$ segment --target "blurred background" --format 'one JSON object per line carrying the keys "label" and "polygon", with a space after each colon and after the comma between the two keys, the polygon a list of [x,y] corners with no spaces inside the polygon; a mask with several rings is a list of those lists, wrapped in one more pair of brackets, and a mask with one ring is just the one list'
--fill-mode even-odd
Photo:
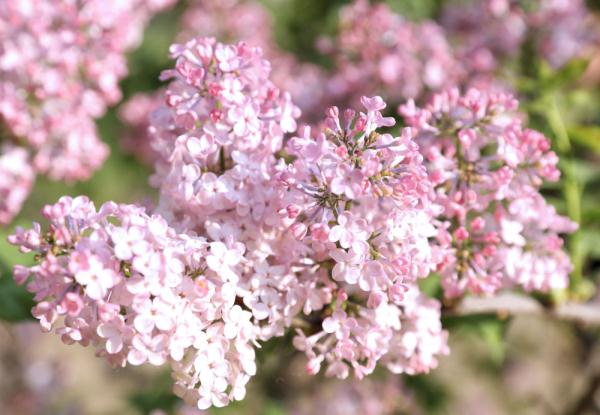
{"label": "blurred background", "polygon": [[[247,399],[222,409],[210,409],[211,414],[323,414],[600,414],[600,332],[593,327],[542,316],[479,315],[447,318],[443,321],[450,332],[451,355],[441,358],[440,367],[427,376],[395,376],[382,370],[363,382],[333,380],[305,375],[305,358],[289,347],[290,337],[266,343],[258,353],[260,371],[250,384]],[[211,34],[229,42],[240,33],[226,29],[200,5],[196,21],[188,11],[203,0],[178,2],[173,8],[156,16],[146,28],[143,44],[129,55],[129,76],[122,81],[123,101],[97,122],[102,138],[111,148],[110,158],[89,182],[70,184],[39,179],[18,218],[8,227],[0,229],[0,414],[86,414],[200,414],[182,406],[170,391],[169,371],[156,368],[111,369],[103,360],[95,359],[92,350],[62,344],[58,336],[42,334],[28,312],[32,302],[27,292],[13,284],[10,269],[23,258],[5,241],[16,225],[27,226],[39,217],[40,208],[64,195],[87,195],[99,205],[107,200],[153,204],[157,195],[147,182],[153,169],[133,150],[137,148],[125,139],[136,131],[123,122],[123,104],[136,94],[160,89],[159,72],[171,65],[167,47],[184,33]],[[548,135],[561,159],[562,179],[543,190],[559,211],[581,224],[579,231],[569,237],[567,244],[574,266],[570,291],[560,294],[579,301],[600,302],[595,291],[600,273],[600,49],[592,40],[584,56],[571,57],[559,65],[548,64],[542,55],[523,44],[519,54],[503,62],[503,78],[520,98],[530,126]],[[260,26],[261,20],[250,20],[243,28],[251,37],[266,29],[279,54],[293,57],[288,70],[295,71],[308,64],[326,72],[336,64],[327,50],[338,29],[340,11],[348,2],[344,0],[292,0],[236,1],[224,0],[221,12],[240,3],[250,4],[265,15],[271,29]],[[415,23],[430,19],[441,23],[448,7],[475,7],[468,1],[420,0],[390,0],[385,2],[395,13]],[[586,21],[597,19],[600,1],[589,0]],[[299,77],[297,87],[309,89]],[[583,17],[570,24],[584,24]],[[523,0],[523,8],[534,2]],[[589,28],[598,28],[596,20]]]}

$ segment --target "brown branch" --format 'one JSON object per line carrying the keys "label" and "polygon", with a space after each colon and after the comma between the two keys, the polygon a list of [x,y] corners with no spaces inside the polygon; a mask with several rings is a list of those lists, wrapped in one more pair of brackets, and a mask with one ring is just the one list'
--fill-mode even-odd
{"label": "brown branch", "polygon": [[493,297],[488,298],[482,297],[466,297],[453,307],[444,311],[444,315],[458,316],[462,316],[482,314],[495,314],[502,318],[518,315],[545,316],[578,323],[590,326],[600,326],[600,304],[592,303],[579,303],[567,302],[553,306],[546,306],[533,298],[524,295],[513,293],[503,293]]}

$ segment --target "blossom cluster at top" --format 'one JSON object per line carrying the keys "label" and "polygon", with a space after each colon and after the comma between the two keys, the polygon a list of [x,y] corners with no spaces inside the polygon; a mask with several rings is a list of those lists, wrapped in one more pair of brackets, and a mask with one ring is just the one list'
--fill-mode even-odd
{"label": "blossom cluster at top", "polygon": [[[432,21],[412,22],[399,15],[384,3],[365,0],[356,0],[340,9],[336,34],[333,38],[321,38],[317,48],[332,60],[333,67],[329,71],[317,65],[299,61],[291,54],[280,50],[273,36],[273,24],[270,14],[259,2],[244,0],[194,0],[189,2],[180,22],[179,40],[194,36],[212,36],[221,41],[243,41],[262,48],[265,55],[272,63],[273,71],[271,77],[277,86],[289,92],[302,112],[302,122],[316,122],[327,105],[360,106],[360,96],[378,94],[395,105],[410,97],[422,104],[434,93],[456,86],[469,86],[491,90],[508,91],[512,88],[498,73],[505,58],[515,58],[522,52],[527,40],[534,39],[543,56],[556,66],[582,53],[595,37],[583,1],[566,2],[561,0],[542,2],[531,9],[524,7],[519,1],[503,0],[478,0],[473,4],[462,5],[451,1],[445,6],[439,23]],[[120,114],[128,129],[123,141],[124,148],[148,164],[152,164],[161,154],[154,150],[148,130],[150,126],[146,114],[159,106],[165,90],[152,93],[139,93],[122,107]]]}
{"label": "blossom cluster at top", "polygon": [[[520,57],[539,56],[555,68],[559,68],[572,59],[583,56],[599,38],[593,19],[586,8],[584,0],[536,0],[531,2],[523,0],[479,0],[464,2],[445,2],[439,22],[429,21],[413,22],[396,13],[384,3],[365,0],[356,0],[340,9],[337,32],[334,38],[322,38],[317,46],[333,59],[333,69],[326,78],[321,77],[325,94],[325,102],[341,103],[350,101],[356,105],[361,95],[377,93],[394,104],[410,98],[423,103],[434,93],[456,86],[474,87],[492,90],[512,90],[505,80],[507,62]],[[535,53],[531,53],[528,48],[533,48]]]}
{"label": "blossom cluster at top", "polygon": [[456,38],[458,45],[458,54],[469,70],[476,73],[497,70],[503,58],[516,56],[529,53],[523,49],[529,42],[536,52],[553,67],[560,67],[575,57],[579,57],[593,42],[598,40],[584,0],[477,0],[463,5],[449,3],[442,14],[442,23],[450,37]]}
{"label": "blossom cluster at top", "polygon": [[[259,2],[248,0],[193,0],[187,3],[187,8],[181,18],[178,39],[185,40],[197,36],[209,36],[224,42],[242,41],[262,49],[264,55],[272,64],[271,78],[278,87],[289,92],[296,103],[303,111],[303,119],[313,118],[321,115],[322,110],[319,106],[323,100],[323,91],[321,87],[324,83],[325,73],[318,65],[298,61],[292,54],[280,50],[273,36],[273,24],[270,14]],[[128,128],[123,140],[123,148],[151,166],[161,156],[161,152],[154,149],[151,123],[147,114],[159,107],[164,98],[164,89],[149,93],[137,93],[121,107],[120,116]]]}
{"label": "blossom cluster at top", "polygon": [[417,108],[412,100],[399,108],[407,124],[416,129],[416,141],[421,147],[435,192],[435,200],[442,210],[435,218],[439,221],[437,239],[444,257],[438,267],[447,296],[458,296],[467,290],[476,293],[492,293],[501,288],[519,285],[529,291],[567,288],[571,266],[569,258],[562,250],[562,241],[558,235],[574,231],[577,225],[557,214],[554,208],[546,202],[538,191],[543,182],[558,180],[560,173],[557,167],[558,157],[550,148],[550,140],[540,133],[523,127],[522,119],[516,111],[518,103],[512,96],[499,93],[488,93],[472,89],[462,96],[456,88],[433,96],[427,107]]}
{"label": "blossom cluster at top", "polygon": [[327,83],[327,92],[333,96],[334,101],[358,100],[361,95],[377,92],[396,104],[408,98],[420,98],[432,91],[439,91],[462,82],[464,74],[463,66],[457,59],[442,27],[432,21],[412,22],[395,13],[384,3],[371,4],[368,0],[357,0],[341,9],[338,32],[333,40],[321,39],[321,48],[332,56],[336,67]]}
{"label": "blossom cluster at top", "polygon": [[173,0],[139,1],[105,1],[91,0],[83,2],[72,0],[18,0],[0,2],[0,131],[2,143],[0,158],[0,196],[0,224],[5,224],[18,212],[37,173],[55,180],[84,180],[101,166],[108,153],[108,148],[99,139],[94,120],[104,114],[107,106],[120,101],[121,95],[118,83],[127,73],[125,52],[139,42],[145,23],[154,12],[169,5]]}

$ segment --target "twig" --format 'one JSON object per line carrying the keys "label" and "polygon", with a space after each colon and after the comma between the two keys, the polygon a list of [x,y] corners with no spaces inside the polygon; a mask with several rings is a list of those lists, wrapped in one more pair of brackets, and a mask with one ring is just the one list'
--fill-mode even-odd
{"label": "twig", "polygon": [[444,311],[445,315],[461,316],[483,314],[496,314],[500,317],[505,317],[519,315],[548,316],[567,321],[571,321],[590,326],[600,326],[600,304],[590,303],[579,303],[567,302],[554,306],[545,306],[531,297],[513,293],[503,293],[491,298],[475,297],[466,297],[459,303],[450,309]]}

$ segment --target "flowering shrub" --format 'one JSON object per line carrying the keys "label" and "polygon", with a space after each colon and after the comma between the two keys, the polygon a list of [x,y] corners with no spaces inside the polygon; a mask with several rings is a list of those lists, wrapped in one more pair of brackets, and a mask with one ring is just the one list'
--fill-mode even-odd
{"label": "flowering shrub", "polygon": [[[36,295],[33,313],[46,331],[55,328],[66,343],[91,344],[114,365],[171,363],[176,394],[204,409],[244,398],[246,382],[256,373],[255,347],[261,342],[295,329],[294,346],[307,355],[307,371],[315,375],[324,363],[326,375],[346,378],[352,370],[358,379],[372,373],[379,361],[394,373],[425,373],[437,365],[437,355],[447,353],[446,334],[441,325],[440,302],[421,293],[417,281],[438,269],[449,297],[461,294],[467,288],[476,293],[494,291],[510,281],[531,289],[564,288],[570,264],[555,233],[571,231],[572,224],[556,215],[536,192],[543,178],[557,179],[556,155],[548,150],[548,140],[539,133],[521,128],[519,118],[510,114],[517,102],[507,95],[487,96],[474,90],[461,98],[455,89],[435,97],[426,109],[417,109],[411,101],[400,109],[410,125],[398,137],[380,130],[394,126],[394,119],[381,115],[387,104],[379,97],[361,98],[364,111],[329,109],[325,121],[284,142],[285,133],[294,133],[299,112],[288,95],[269,81],[270,66],[259,50],[246,44],[226,45],[209,38],[196,38],[183,45],[171,46],[176,68],[163,72],[162,79],[171,79],[163,105],[152,113],[153,146],[161,155],[152,181],[160,188],[160,203],[151,217],[140,206],[105,203],[98,211],[87,198],[63,198],[43,211],[51,226],[44,232],[38,223],[29,231],[19,229],[9,240],[24,252],[36,251],[39,263],[29,268],[16,266],[14,277]],[[527,214],[532,207],[548,211],[542,219]]]}
{"label": "flowering shrub", "polygon": [[[447,316],[456,317],[467,300],[479,297],[493,300],[518,291],[551,308],[563,298],[582,299],[570,292],[574,274],[582,273],[580,242],[577,174],[568,155],[570,127],[562,124],[554,89],[548,101],[536,101],[529,88],[520,96],[518,69],[504,72],[510,60],[525,59],[530,47],[558,80],[561,69],[591,46],[595,36],[583,2],[479,0],[470,5],[445,5],[438,20],[409,21],[383,3],[358,0],[340,8],[334,36],[319,36],[315,49],[330,67],[304,62],[277,46],[272,18],[261,4],[247,0],[192,0],[178,16],[178,41],[168,49],[174,65],[159,74],[164,87],[133,95],[115,113],[127,126],[121,141],[127,151],[154,168],[148,181],[157,191],[157,203],[106,201],[98,206],[87,196],[65,196],[41,209],[44,222],[13,230],[7,241],[32,259],[13,266],[13,280],[34,295],[32,313],[44,331],[57,333],[64,343],[91,347],[114,367],[149,365],[169,367],[175,394],[185,402],[184,413],[199,413],[245,399],[249,382],[264,367],[258,351],[277,341],[295,350],[307,374],[350,380],[333,391],[351,410],[374,414],[395,412],[398,404],[369,396],[372,390],[401,388],[393,374],[429,374],[449,352]],[[176,1],[0,1],[0,224],[7,224],[18,214],[38,175],[66,182],[88,179],[105,161],[109,148],[101,142],[95,122],[123,98],[119,83],[127,74],[125,53],[139,43],[144,26],[153,14]],[[550,204],[561,177],[564,166],[565,206]],[[356,385],[381,367],[392,373],[366,379],[366,387]],[[547,116],[539,109],[550,102],[555,113]],[[327,398],[319,393],[314,405],[326,406]],[[572,256],[566,251],[563,237],[568,237]]]}

